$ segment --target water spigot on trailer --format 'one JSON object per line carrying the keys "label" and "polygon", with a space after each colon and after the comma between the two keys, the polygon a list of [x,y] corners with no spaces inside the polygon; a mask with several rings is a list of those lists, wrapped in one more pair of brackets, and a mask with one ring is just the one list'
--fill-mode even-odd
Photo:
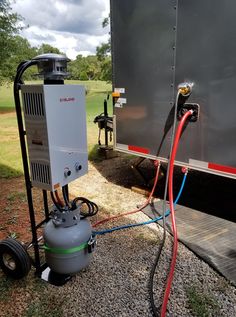
{"label": "water spigot on trailer", "polygon": [[177,116],[179,120],[180,120],[187,111],[191,110],[194,112],[193,113],[189,118],[188,120],[191,122],[195,122],[198,120],[199,116],[200,108],[199,104],[195,103],[186,103],[187,100],[190,96],[192,92],[194,84],[193,82],[183,82],[178,85],[178,103]]}
{"label": "water spigot on trailer", "polygon": [[194,84],[193,82],[182,82],[184,83],[180,83],[178,86],[178,90],[179,94],[180,94],[184,97],[189,97],[191,95]]}

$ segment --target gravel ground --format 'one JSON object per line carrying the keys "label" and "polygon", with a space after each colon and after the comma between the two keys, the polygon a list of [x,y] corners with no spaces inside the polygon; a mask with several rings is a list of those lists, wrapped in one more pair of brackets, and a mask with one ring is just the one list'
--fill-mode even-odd
{"label": "gravel ground", "polygon": [[[155,224],[147,226],[116,232],[98,237],[98,244],[91,265],[85,270],[76,275],[71,282],[61,288],[49,287],[57,293],[57,298],[63,298],[63,308],[64,316],[103,316],[152,316],[149,300],[147,284],[150,270],[154,260],[162,234],[162,229]],[[172,290],[168,306],[167,316],[236,316],[236,288],[228,282],[194,254],[180,243],[178,251],[178,257]],[[92,219],[93,223],[110,215],[126,211],[132,210],[145,201],[144,197],[119,184],[127,185],[135,181],[127,160],[117,158],[98,163],[94,165],[89,164],[89,173],[71,185],[70,190],[72,194],[83,196],[94,201],[99,205],[100,213]],[[161,302],[160,298],[163,294],[164,283],[171,257],[171,238],[168,234],[164,251],[155,278],[155,300],[158,307]],[[103,229],[122,224],[133,223],[148,220],[147,216],[142,213],[138,213],[101,226]]]}
{"label": "gravel ground", "polygon": [[[97,238],[98,243],[90,266],[73,277],[71,281],[62,287],[53,286],[35,277],[33,268],[26,279],[11,281],[6,279],[0,270],[0,317],[107,317],[111,316],[120,317],[152,316],[149,299],[148,288],[148,279],[162,236],[162,228],[155,224],[150,225],[111,233]],[[180,243],[178,251],[178,256],[173,285],[166,316],[189,317],[193,316],[204,317],[236,316],[236,288],[228,282],[194,254]],[[135,175],[130,167],[133,159],[129,156],[123,156],[90,164],[88,174],[70,184],[70,193],[76,196],[83,196],[97,203],[101,212],[90,220],[94,223],[108,216],[133,209],[145,202],[146,198],[142,195],[129,190],[132,185],[142,185],[140,179]],[[168,234],[164,250],[154,280],[154,294],[156,306],[160,306],[171,256],[172,237]],[[145,221],[149,219],[145,214],[140,212],[102,225],[97,229],[107,228],[118,225]],[[194,195],[204,186],[193,186],[195,183],[189,174],[182,198],[189,202],[189,187]],[[5,204],[9,203],[8,210],[2,203],[2,216],[10,212],[14,214],[14,205],[21,200],[8,201],[11,196],[7,196],[8,186],[4,189]],[[149,177],[153,176],[155,170],[150,162],[146,160],[145,167]],[[164,178],[158,182],[157,195],[161,197],[163,190]],[[212,180],[204,178],[199,180],[209,188]],[[23,177],[10,186],[23,187]],[[228,181],[223,187],[229,191],[234,191]],[[28,222],[21,222],[22,230],[27,231]],[[25,202],[20,205],[19,215],[27,206]],[[174,184],[178,192],[179,182],[176,175]],[[16,189],[11,188],[11,195],[16,195]],[[41,194],[37,196],[37,206],[41,199]],[[229,199],[225,198],[221,192],[225,202],[229,204]],[[235,210],[229,206],[223,210]],[[195,195],[194,200],[198,201],[199,196]],[[208,197],[212,208],[210,193]],[[216,197],[215,188],[212,197]],[[41,212],[39,207],[39,216]]]}

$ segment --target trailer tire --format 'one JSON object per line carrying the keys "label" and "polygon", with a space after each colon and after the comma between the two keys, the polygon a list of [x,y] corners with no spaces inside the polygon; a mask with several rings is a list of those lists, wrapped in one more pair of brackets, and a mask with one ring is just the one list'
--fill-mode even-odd
{"label": "trailer tire", "polygon": [[20,279],[28,275],[29,272],[31,268],[31,260],[25,248],[20,242],[16,240],[11,238],[7,238],[7,239],[0,241],[0,266],[3,271],[7,276],[12,278],[15,279]]}

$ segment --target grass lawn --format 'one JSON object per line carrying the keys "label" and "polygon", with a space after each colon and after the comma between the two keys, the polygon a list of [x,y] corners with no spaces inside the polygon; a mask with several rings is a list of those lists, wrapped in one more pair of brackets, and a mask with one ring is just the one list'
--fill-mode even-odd
{"label": "grass lawn", "polygon": [[[23,171],[21,157],[19,141],[17,124],[14,106],[13,92],[12,85],[0,87],[0,164],[0,177],[4,177],[7,178],[21,175]],[[87,124],[88,146],[89,156],[92,160],[96,154],[96,148],[98,137],[98,127],[93,122],[95,116],[103,112],[103,101],[106,97],[107,93],[111,92],[111,85],[101,81],[85,81],[81,82],[77,81],[65,81],[69,84],[80,84],[85,85],[87,91],[86,100]],[[112,109],[111,102],[109,102],[109,114],[112,114]]]}
{"label": "grass lawn", "polygon": [[8,84],[9,85],[0,86],[0,113],[5,112],[10,112],[14,110],[14,103],[13,90],[12,85]]}

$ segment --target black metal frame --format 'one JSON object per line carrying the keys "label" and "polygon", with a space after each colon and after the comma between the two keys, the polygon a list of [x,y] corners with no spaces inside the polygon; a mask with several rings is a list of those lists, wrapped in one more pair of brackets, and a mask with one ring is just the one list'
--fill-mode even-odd
{"label": "black metal frame", "polygon": [[25,61],[19,64],[14,82],[14,93],[15,107],[17,118],[18,127],[20,142],[22,157],[26,189],[30,220],[31,225],[32,239],[30,245],[32,245],[34,250],[34,259],[32,259],[32,263],[36,270],[35,274],[40,276],[43,270],[47,267],[47,263],[41,263],[39,251],[38,235],[37,231],[43,224],[49,220],[49,209],[48,205],[47,192],[46,190],[42,190],[43,195],[44,209],[45,219],[36,225],[35,211],[34,208],[32,191],[32,187],[29,169],[29,164],[27,152],[26,141],[26,129],[25,131],[22,115],[22,110],[19,91],[21,90],[21,85],[23,85],[22,77],[25,71],[30,67],[34,65],[37,65],[37,61],[33,60],[29,61]]}
{"label": "black metal frame", "polygon": [[[110,131],[107,127],[107,122],[105,119],[105,146],[108,147],[108,132]],[[107,120],[108,116],[108,110],[107,103],[107,99],[105,99],[104,102],[104,116]]]}
{"label": "black metal frame", "polygon": [[[113,121],[113,117],[109,117],[108,110],[108,105],[107,101],[109,98],[109,94],[105,100],[104,98],[103,109],[103,113],[95,117],[94,122],[94,123],[98,123],[99,133],[98,141],[99,147],[102,150],[110,150],[108,138],[108,133],[111,133],[113,130],[114,129],[108,126],[108,120]],[[104,129],[105,144],[103,145],[102,145],[100,140],[101,134],[101,130]]]}

